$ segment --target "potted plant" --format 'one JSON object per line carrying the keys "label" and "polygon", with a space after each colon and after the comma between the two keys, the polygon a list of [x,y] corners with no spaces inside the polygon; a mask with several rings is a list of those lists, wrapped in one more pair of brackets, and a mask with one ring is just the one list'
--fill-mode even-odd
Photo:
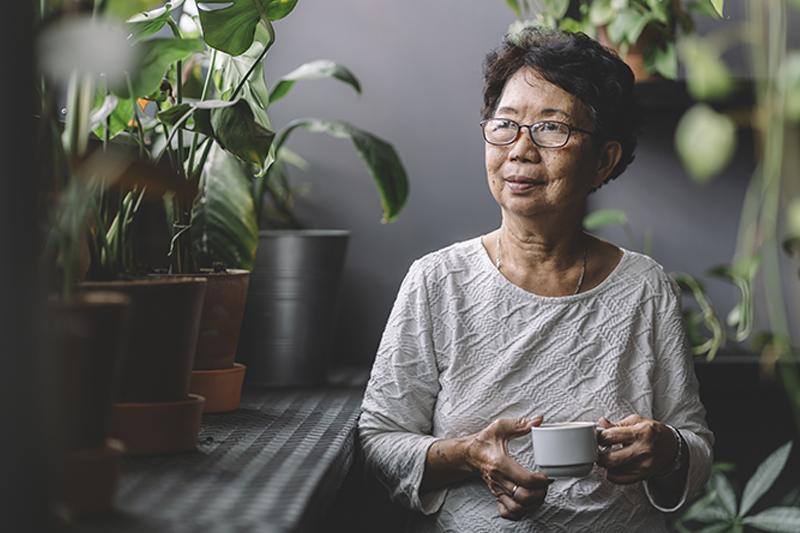
{"label": "potted plant", "polygon": [[[205,280],[135,280],[141,273],[136,260],[132,230],[136,212],[148,195],[159,200],[168,191],[182,200],[192,188],[166,165],[151,161],[143,144],[131,149],[129,141],[141,140],[142,127],[135,128],[138,135],[112,139],[110,132],[114,126],[114,112],[123,113],[125,107],[116,93],[124,95],[124,85],[129,95],[152,76],[152,46],[133,51],[120,32],[109,29],[114,23],[108,14],[127,7],[125,2],[113,2],[87,10],[81,2],[70,2],[42,13],[42,19],[58,21],[43,31],[39,45],[45,59],[51,53],[50,66],[55,79],[64,62],[57,52],[78,48],[76,67],[67,61],[66,74],[60,77],[67,79],[67,120],[63,133],[56,131],[50,137],[55,153],[65,156],[53,158],[52,170],[60,179],[57,185],[74,184],[80,187],[90,214],[89,223],[81,216],[75,216],[74,227],[89,234],[89,281],[77,287],[81,292],[111,290],[127,293],[132,303],[131,324],[137,330],[132,333],[130,347],[123,361],[113,407],[110,433],[123,439],[130,453],[164,453],[195,448],[203,402],[203,397],[188,395],[188,386]],[[80,62],[94,50],[103,50],[106,42],[95,38],[104,32],[114,33],[121,44],[110,49],[112,60],[93,71],[84,69]],[[66,276],[65,293],[69,294],[80,269],[74,253],[62,257]],[[55,82],[47,86],[45,110],[51,110],[60,86]],[[163,296],[163,291],[171,291],[153,311],[143,309],[143,305]],[[182,47],[167,47],[172,55],[187,53]],[[131,430],[127,422],[138,422],[138,429]]]}
{"label": "potted plant", "polygon": [[[347,232],[295,231],[275,235],[262,227],[298,228],[299,224],[289,209],[296,189],[288,184],[286,165],[299,159],[283,145],[291,131],[299,127],[351,139],[375,181],[384,209],[386,221],[394,220],[407,197],[407,177],[392,145],[345,122],[304,119],[289,124],[276,136],[264,160],[248,158],[248,150],[235,151],[229,143],[207,144],[203,153],[205,164],[199,176],[200,196],[194,207],[191,229],[194,256],[204,264],[220,263],[253,270],[237,358],[248,364],[248,381],[262,382],[317,382],[324,380],[325,366],[323,355],[332,331],[333,310],[347,239]],[[268,106],[285,96],[296,81],[326,77],[337,79],[360,91],[358,81],[346,68],[331,61],[316,61],[305,64],[283,77],[268,91],[264,78],[262,60],[276,39],[269,17],[233,4],[225,8],[212,11],[199,11],[197,16],[205,41],[213,50],[205,59],[206,71],[203,98],[215,97],[224,102],[234,101],[250,110],[256,124],[269,128]],[[178,104],[157,116],[175,131],[182,127],[217,140],[206,116],[207,111],[202,101]],[[318,273],[313,289],[302,289],[304,307],[285,297],[298,268]],[[296,339],[311,337],[321,339],[310,351],[298,345]],[[281,329],[287,323],[312,325],[312,332]],[[309,243],[320,244],[322,252],[312,251],[310,255],[297,254]],[[246,36],[230,37],[242,31],[236,20],[248,19]],[[296,2],[281,2],[283,17],[290,12]],[[283,342],[289,353],[276,354],[273,347]],[[324,297],[318,304],[308,302],[308,295]],[[320,253],[332,252],[334,259],[320,259]],[[296,375],[297,362],[310,361],[301,365],[301,376]],[[281,374],[276,365],[280,366],[293,375]],[[280,267],[270,266],[270,261],[282,262]],[[322,269],[321,264],[329,261],[332,267]],[[309,309],[316,315],[302,317]],[[274,308],[279,299],[283,309]]]}
{"label": "potted plant", "polygon": [[[175,172],[182,174],[201,191],[194,202],[172,202],[172,217],[175,221],[172,242],[172,268],[174,272],[191,273],[197,260],[202,265],[222,264],[226,267],[252,268],[258,234],[257,217],[261,212],[265,190],[275,190],[275,177],[287,152],[272,145],[267,106],[286,94],[296,80],[327,76],[346,81],[358,89],[358,82],[346,69],[331,62],[315,62],[304,66],[281,80],[271,93],[264,83],[262,60],[276,39],[271,21],[287,16],[297,3],[264,0],[260,9],[252,3],[212,1],[203,4],[222,4],[219,9],[197,12],[199,36],[208,48],[201,56],[193,35],[182,33],[172,15],[180,7],[185,7],[182,1],[168,3],[154,11],[139,13],[128,20],[134,39],[141,39],[166,26],[170,28],[174,38],[140,41],[144,56],[159,66],[146,72],[150,76],[129,82],[129,93],[119,95],[158,107],[151,119],[137,119],[136,130],[131,132],[153,160],[169,159]],[[389,219],[394,217],[405,199],[406,177],[393,148],[382,140],[342,122],[306,120],[292,125],[278,137],[283,140],[293,128],[300,126],[351,138],[373,173]],[[186,131],[191,135],[191,142],[183,143]],[[115,109],[125,110],[131,107],[118,104]],[[182,68],[185,59],[192,68]],[[198,83],[191,82],[199,72]]]}
{"label": "potted plant", "polygon": [[676,42],[680,37],[691,34],[694,30],[693,13],[721,19],[724,0],[674,1],[630,0],[621,2],[614,0],[543,0],[506,0],[507,5],[517,14],[518,20],[509,27],[512,33],[527,25],[536,25],[573,31],[580,31],[616,49],[633,70],[637,81],[649,80],[659,77],[675,79],[678,73]]}

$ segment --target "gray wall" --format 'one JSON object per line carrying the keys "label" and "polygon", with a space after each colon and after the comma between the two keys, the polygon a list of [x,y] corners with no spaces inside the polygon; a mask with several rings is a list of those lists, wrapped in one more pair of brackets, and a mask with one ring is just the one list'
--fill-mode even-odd
{"label": "gray wall", "polygon": [[[338,362],[370,365],[399,284],[412,260],[450,243],[489,232],[500,224],[499,210],[486,185],[483,158],[483,143],[478,126],[482,84],[481,69],[484,53],[497,46],[514,16],[502,0],[411,0],[404,2],[352,0],[301,0],[292,14],[274,24],[278,40],[266,59],[267,84],[304,62],[321,58],[336,60],[351,69],[362,82],[363,94],[360,98],[347,86],[330,79],[297,84],[290,95],[270,109],[276,129],[300,116],[345,119],[392,142],[406,165],[412,189],[406,209],[395,224],[380,225],[381,212],[374,186],[350,142],[297,130],[287,144],[313,165],[309,173],[293,172],[294,181],[316,183],[315,191],[299,202],[298,211],[316,227],[351,229],[352,235],[345,274],[336,351]],[[736,161],[723,178],[703,188],[690,183],[672,149],[673,130],[679,111],[661,113],[651,119],[634,163],[623,176],[591,197],[588,208],[619,207],[626,211],[641,243],[646,227],[653,231],[653,256],[669,270],[680,270],[700,276],[712,265],[731,261],[743,192],[753,164],[746,138]],[[731,288],[712,279],[708,284],[716,303],[726,311],[733,302]],[[616,228],[597,233],[621,246],[629,246],[623,231]]]}

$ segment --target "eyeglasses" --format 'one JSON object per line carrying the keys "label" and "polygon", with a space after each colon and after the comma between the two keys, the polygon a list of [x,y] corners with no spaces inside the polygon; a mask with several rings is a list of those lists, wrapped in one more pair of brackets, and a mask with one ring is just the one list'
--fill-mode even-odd
{"label": "eyeglasses", "polygon": [[492,118],[479,122],[482,128],[485,141],[493,145],[501,146],[513,144],[519,137],[522,128],[528,128],[531,139],[536,146],[547,148],[559,148],[566,145],[570,137],[571,132],[575,131],[592,135],[592,132],[573,127],[561,122],[553,121],[542,121],[527,125],[518,124],[514,120],[498,118]]}

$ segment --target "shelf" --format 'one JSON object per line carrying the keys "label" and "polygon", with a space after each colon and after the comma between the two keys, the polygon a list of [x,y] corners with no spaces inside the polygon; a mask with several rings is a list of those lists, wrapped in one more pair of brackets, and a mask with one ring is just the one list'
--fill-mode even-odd
{"label": "shelf", "polygon": [[75,531],[82,533],[257,533],[317,531],[354,460],[357,422],[363,391],[360,387],[327,386],[319,388],[244,389],[239,410],[229,413],[203,415],[197,451],[174,455],[126,457],[115,510],[107,516],[76,524]]}

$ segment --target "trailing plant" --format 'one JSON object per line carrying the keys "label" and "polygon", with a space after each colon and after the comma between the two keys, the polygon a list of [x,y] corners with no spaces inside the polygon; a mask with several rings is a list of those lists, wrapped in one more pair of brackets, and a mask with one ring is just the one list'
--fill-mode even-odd
{"label": "trailing plant", "polygon": [[[793,407],[797,424],[800,430],[800,379],[790,340],[796,327],[789,324],[786,296],[792,292],[784,286],[781,265],[781,244],[791,252],[800,233],[800,183],[797,172],[800,162],[796,146],[800,139],[800,51],[789,47],[788,32],[789,10],[800,9],[796,2],[785,0],[743,1],[747,18],[742,24],[721,27],[704,37],[697,37],[681,50],[681,56],[686,63],[687,87],[697,102],[681,118],[676,131],[675,146],[689,175],[699,183],[704,183],[723,173],[737,149],[737,129],[744,128],[751,130],[755,144],[756,163],[742,208],[734,264],[748,265],[761,260],[763,273],[754,286],[766,303],[766,316],[761,317],[769,333],[770,342],[763,343],[762,359],[764,365],[779,375]],[[707,101],[724,99],[740,88],[733,80],[724,55],[729,49],[745,44],[749,56],[754,102],[748,114],[732,108],[715,109]]]}
{"label": "trailing plant", "polygon": [[635,46],[643,34],[649,32],[651,43],[643,51],[645,72],[659,74],[665,78],[675,79],[679,71],[675,44],[679,38],[692,34],[695,28],[693,15],[697,14],[714,18],[722,18],[724,0],[576,0],[504,0],[514,12],[519,20],[510,26],[510,33],[514,33],[523,27],[531,25],[562,29],[573,32],[580,31],[596,39],[600,37],[619,50],[622,57],[626,56],[630,47]]}

